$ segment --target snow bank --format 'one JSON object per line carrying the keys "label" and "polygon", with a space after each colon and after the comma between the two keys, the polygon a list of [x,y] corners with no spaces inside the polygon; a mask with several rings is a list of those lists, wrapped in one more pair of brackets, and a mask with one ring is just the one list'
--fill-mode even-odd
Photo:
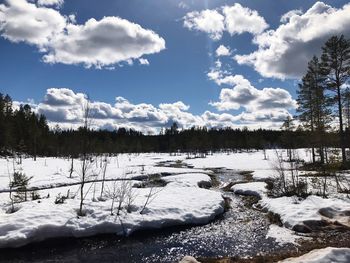
{"label": "snow bank", "polygon": [[332,223],[340,224],[347,227],[350,227],[350,199],[337,197],[327,199],[314,195],[308,196],[305,200],[294,196],[290,197],[268,198],[266,194],[267,192],[264,182],[252,182],[248,183],[236,184],[231,188],[234,193],[244,195],[250,195],[259,197],[261,199],[258,204],[265,211],[269,211],[279,215],[281,220],[285,227],[300,232],[310,232]]}
{"label": "snow bank", "polygon": [[168,182],[169,186],[174,186],[193,187],[199,187],[199,184],[211,185],[211,179],[207,174],[197,173],[193,173],[191,174],[182,174],[164,177],[163,179],[167,182]]}
{"label": "snow bank", "polygon": [[[343,200],[336,198],[325,199],[317,196],[310,196],[305,199],[301,199],[294,197],[266,198],[264,198],[258,202],[264,210],[265,209],[279,215],[283,224],[288,228],[304,232],[322,226],[323,222],[337,222],[345,224],[345,223],[349,224],[350,214],[343,211],[350,211],[350,199],[345,199]],[[334,218],[328,214],[335,215]],[[319,213],[326,210],[327,212]]]}
{"label": "snow bank", "polygon": [[265,185],[266,187],[266,183],[264,182],[252,182],[248,183],[243,183],[237,184],[232,186],[231,190],[236,194],[245,195],[250,195],[255,196],[261,198],[265,197],[267,191]]}
{"label": "snow bank", "polygon": [[4,207],[0,212],[0,247],[18,247],[32,242],[39,241],[49,238],[73,236],[76,237],[95,235],[101,233],[115,233],[119,235],[128,235],[135,231],[150,228],[159,228],[176,225],[193,224],[203,224],[208,222],[224,211],[224,204],[221,193],[196,187],[182,187],[174,185],[167,185],[166,187],[157,189],[158,193],[152,198],[152,202],[146,207],[143,214],[139,214],[150,190],[146,188],[136,189],[136,198],[131,213],[127,213],[125,210],[118,216],[114,215],[110,215],[111,200],[96,202],[91,201],[91,195],[85,202],[87,216],[77,218],[77,209],[79,206],[79,199],[67,199],[65,204],[54,204],[54,197],[42,199],[39,201],[30,201],[19,204],[20,209],[16,212],[12,214],[6,214]]}
{"label": "snow bank", "polygon": [[278,261],[281,263],[315,263],[346,263],[350,262],[350,248],[340,248],[326,247],[328,248],[314,250],[306,254],[299,257],[291,258],[286,259],[282,261]]}

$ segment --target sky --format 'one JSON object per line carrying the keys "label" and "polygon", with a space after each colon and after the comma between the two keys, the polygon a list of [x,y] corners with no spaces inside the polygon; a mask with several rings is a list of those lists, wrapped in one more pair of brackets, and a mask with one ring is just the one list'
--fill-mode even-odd
{"label": "sky", "polygon": [[163,127],[168,127],[175,121],[182,129],[194,126],[247,128],[279,128],[284,119],[295,114],[297,85],[312,55],[320,55],[322,45],[330,36],[343,34],[350,38],[350,5],[348,1],[268,0],[223,1],[219,0],[112,0],[0,0],[0,92],[12,96],[15,105],[28,102],[38,114],[45,114],[51,126],[58,124],[63,128],[75,128],[81,125],[83,106],[89,98],[94,128],[113,129],[120,127],[132,128],[150,133],[156,133]]}

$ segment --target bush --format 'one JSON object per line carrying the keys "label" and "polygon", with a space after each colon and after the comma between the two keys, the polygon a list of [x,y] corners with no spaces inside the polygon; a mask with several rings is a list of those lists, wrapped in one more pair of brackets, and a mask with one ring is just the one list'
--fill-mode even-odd
{"label": "bush", "polygon": [[14,172],[13,175],[12,180],[10,183],[10,187],[11,189],[15,189],[16,193],[13,197],[15,202],[20,202],[27,201],[27,189],[28,183],[31,178],[28,178],[24,173],[18,172]]}
{"label": "bush", "polygon": [[61,196],[60,192],[56,197],[55,202],[53,203],[58,204],[64,204],[66,199],[68,198],[65,196]]}
{"label": "bush", "polygon": [[41,199],[40,194],[38,192],[34,191],[31,193],[32,200],[36,200]]}

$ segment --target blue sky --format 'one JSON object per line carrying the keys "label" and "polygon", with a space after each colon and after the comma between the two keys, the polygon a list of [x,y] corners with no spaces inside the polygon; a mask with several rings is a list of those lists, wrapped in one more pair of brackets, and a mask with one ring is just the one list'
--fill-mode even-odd
{"label": "blue sky", "polygon": [[[294,113],[296,83],[309,58],[314,54],[319,54],[321,45],[330,35],[343,33],[349,38],[350,15],[347,1],[301,1],[297,0],[233,1],[205,0],[155,0],[101,1],[83,0],[5,0],[0,6],[0,66],[1,70],[0,91],[11,95],[15,101],[22,102],[32,99],[34,109],[47,115],[50,121],[67,127],[78,125],[80,119],[71,117],[82,98],[80,93],[88,94],[103,118],[96,117],[96,126],[110,128],[125,126],[154,131],[175,121],[186,127],[193,125],[222,126],[278,127],[285,116]],[[217,56],[216,51],[221,44],[230,51],[224,56]],[[121,24],[139,34],[131,36],[123,31],[119,32]],[[43,24],[44,31],[31,26],[31,18]],[[71,95],[75,103],[62,103]],[[121,97],[130,104],[118,103],[117,97]],[[292,10],[298,10],[291,12],[281,23],[281,16]],[[100,107],[99,102],[108,104],[109,110]],[[88,19],[95,19],[95,24],[87,25]],[[341,26],[335,25],[334,16],[341,22]],[[270,36],[265,35],[268,30],[274,31]],[[321,22],[325,29],[319,30]],[[253,58],[245,56],[253,53]],[[159,104],[168,104],[162,108]],[[78,38],[84,39],[82,44]]]}

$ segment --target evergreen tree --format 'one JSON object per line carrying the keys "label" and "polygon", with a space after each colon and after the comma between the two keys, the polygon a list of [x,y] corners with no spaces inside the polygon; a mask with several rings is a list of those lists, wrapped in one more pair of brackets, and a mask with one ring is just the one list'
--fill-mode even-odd
{"label": "evergreen tree", "polygon": [[350,75],[350,43],[342,34],[340,37],[336,36],[331,37],[325,44],[323,48],[322,61],[322,72],[326,78],[326,83],[328,90],[333,91],[333,101],[336,106],[338,114],[339,122],[339,127],[340,145],[342,152],[342,160],[344,164],[346,162],[345,143],[343,121],[343,116],[342,107],[343,99],[341,89],[342,85],[346,83],[349,79]]}
{"label": "evergreen tree", "polygon": [[317,146],[321,163],[324,163],[325,151],[325,138],[326,132],[329,127],[330,117],[331,113],[330,106],[330,101],[325,92],[325,79],[321,72],[320,64],[318,58],[314,56],[308,64],[307,72],[302,80],[302,84],[299,85],[298,97],[297,101],[298,103],[298,107],[297,111],[300,113],[299,118],[311,132],[313,134],[314,138],[312,145],[313,162],[315,162],[314,146]]}

